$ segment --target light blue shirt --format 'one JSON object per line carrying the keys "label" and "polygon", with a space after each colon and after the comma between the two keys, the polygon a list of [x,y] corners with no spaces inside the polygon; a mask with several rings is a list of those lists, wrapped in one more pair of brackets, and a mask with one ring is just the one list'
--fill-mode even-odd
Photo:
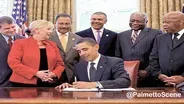
{"label": "light blue shirt", "polygon": [[[8,41],[9,37],[7,36],[2,34],[2,35],[6,41],[8,45]],[[12,38],[12,43],[14,43],[14,36],[10,37]]]}

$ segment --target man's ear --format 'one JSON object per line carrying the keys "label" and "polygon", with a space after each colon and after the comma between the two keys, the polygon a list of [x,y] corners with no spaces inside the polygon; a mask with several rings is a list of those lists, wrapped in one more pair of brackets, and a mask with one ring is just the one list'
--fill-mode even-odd
{"label": "man's ear", "polygon": [[99,45],[97,44],[94,46],[97,51],[99,50]]}

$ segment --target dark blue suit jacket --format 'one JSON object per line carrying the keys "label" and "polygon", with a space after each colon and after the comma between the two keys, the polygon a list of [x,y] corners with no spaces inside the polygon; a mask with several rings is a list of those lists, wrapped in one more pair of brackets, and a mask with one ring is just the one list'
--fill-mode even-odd
{"label": "dark blue suit jacket", "polygon": [[[10,83],[9,79],[11,75],[12,70],[10,68],[7,62],[7,59],[10,49],[6,41],[2,35],[1,33],[0,35],[0,59],[1,57],[0,62],[0,87],[11,87],[11,83]],[[14,39],[20,39],[25,37],[19,35],[15,35]]]}
{"label": "dark blue suit jacket", "polygon": [[[104,29],[103,34],[101,38],[99,46],[100,46],[99,51],[99,53],[103,54],[101,55],[110,56],[114,56],[115,54],[115,46],[117,35],[118,34],[114,32],[107,29]],[[95,37],[93,33],[91,28],[75,33],[78,35],[82,37],[89,37],[94,39],[95,41]]]}
{"label": "dark blue suit jacket", "polygon": [[146,70],[148,70],[153,76],[158,77],[159,74],[164,74],[168,76],[179,75],[180,75],[184,76],[184,54],[183,56],[184,50],[184,34],[182,35],[177,44],[175,47],[172,47],[172,35],[168,33],[161,35],[156,38],[152,53],[151,52],[150,59],[150,64],[147,68]]}
{"label": "dark blue suit jacket", "polygon": [[144,70],[149,64],[149,57],[152,50],[155,38],[158,35],[163,33],[159,30],[157,30],[149,28],[144,28],[140,33],[134,44],[132,44],[131,38],[132,30],[128,30],[118,34],[117,38],[116,49],[116,56],[121,58],[126,61],[139,60],[140,62],[139,70]]}
{"label": "dark blue suit jacket", "polygon": [[[105,89],[106,88],[124,88],[129,87],[131,82],[129,76],[124,68],[124,64],[123,60],[119,58],[113,57],[104,56],[102,55],[97,66],[96,79],[96,81],[99,81]],[[83,60],[84,61],[82,61],[75,65],[75,74],[77,78],[78,81],[84,81],[89,82],[88,76],[87,69],[88,62],[87,62]]]}

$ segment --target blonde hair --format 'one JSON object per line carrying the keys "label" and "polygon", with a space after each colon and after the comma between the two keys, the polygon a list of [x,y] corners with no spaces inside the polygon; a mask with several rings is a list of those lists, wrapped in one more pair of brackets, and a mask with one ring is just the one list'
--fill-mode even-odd
{"label": "blonde hair", "polygon": [[38,29],[47,27],[52,29],[53,27],[54,29],[54,24],[53,23],[46,20],[36,20],[30,23],[32,24],[29,25],[29,29],[31,32],[32,33],[34,29],[38,28],[36,29]]}

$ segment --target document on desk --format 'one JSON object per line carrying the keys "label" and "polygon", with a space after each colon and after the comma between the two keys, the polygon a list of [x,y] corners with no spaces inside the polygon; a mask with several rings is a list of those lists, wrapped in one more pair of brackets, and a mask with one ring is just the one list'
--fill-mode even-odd
{"label": "document on desk", "polygon": [[95,88],[89,89],[82,89],[70,88],[66,88],[62,90],[65,91],[85,91],[94,92],[92,91],[96,92],[99,91],[103,92],[110,91],[135,91],[135,89],[133,88],[127,88],[113,89],[99,89]]}

